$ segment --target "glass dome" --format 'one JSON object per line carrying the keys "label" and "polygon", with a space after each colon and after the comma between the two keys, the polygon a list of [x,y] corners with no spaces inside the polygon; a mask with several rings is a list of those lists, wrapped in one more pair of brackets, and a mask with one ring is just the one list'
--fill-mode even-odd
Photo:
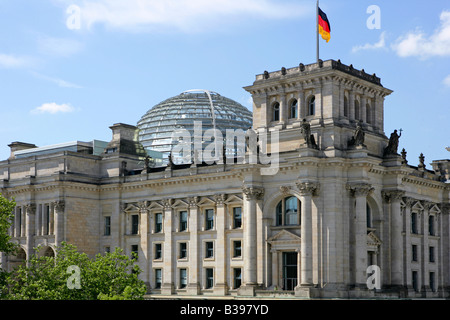
{"label": "glass dome", "polygon": [[194,136],[194,121],[201,121],[202,129],[202,135],[206,130],[215,128],[219,130],[225,139],[226,129],[241,129],[245,131],[251,127],[252,123],[252,114],[247,108],[236,102],[217,93],[204,90],[190,90],[184,92],[177,96],[168,99],[158,104],[149,110],[140,120],[137,125],[139,129],[139,140],[145,149],[159,152],[163,154],[163,158],[167,158],[171,151],[173,146],[179,142],[172,139],[172,133],[177,130],[184,129],[188,130],[193,138]]}

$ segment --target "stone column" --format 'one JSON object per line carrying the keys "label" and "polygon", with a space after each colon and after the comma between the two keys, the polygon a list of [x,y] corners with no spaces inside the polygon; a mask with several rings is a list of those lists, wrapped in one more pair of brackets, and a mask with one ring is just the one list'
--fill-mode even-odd
{"label": "stone column", "polygon": [[149,250],[148,246],[149,228],[149,210],[147,201],[143,201],[138,203],[140,213],[139,222],[140,246],[140,250],[138,260],[140,267],[143,271],[141,277],[148,287],[150,283],[149,272],[150,259],[148,254]]}
{"label": "stone column", "polygon": [[127,206],[127,204],[123,202],[118,206],[120,207],[119,218],[119,243],[121,248],[125,248],[125,236],[127,231],[126,230],[126,214],[125,210]]}
{"label": "stone column", "polygon": [[[422,259],[423,263],[422,270],[422,286],[421,291],[424,293],[425,297],[429,296],[431,289],[429,285],[429,245],[429,233],[428,222],[429,210],[433,205],[433,203],[428,201],[424,201],[423,205],[424,209],[422,216],[422,221],[423,229],[422,227],[423,243],[423,252]],[[437,259],[437,247],[435,247],[435,259]],[[437,272],[435,275],[437,280]],[[438,283],[435,279],[436,282],[435,285]],[[434,260],[437,262],[439,260]]]}
{"label": "stone column", "polygon": [[40,213],[42,210],[42,206],[41,204],[36,207],[35,218],[35,234],[36,236],[40,236],[41,230],[40,226],[41,224],[40,220],[41,216]]}
{"label": "stone column", "polygon": [[270,252],[271,252],[272,260],[272,265],[271,269],[272,273],[272,287],[276,287],[279,288],[278,277],[279,279],[278,270],[278,251],[274,249],[271,249]]}
{"label": "stone column", "polygon": [[347,188],[355,198],[355,212],[353,225],[355,250],[354,249],[355,275],[355,285],[358,287],[366,287],[367,275],[366,271],[368,266],[367,253],[367,197],[369,193],[373,191],[373,189],[369,184],[363,183],[356,184],[349,184]]}
{"label": "stone column", "polygon": [[312,222],[312,198],[319,190],[319,184],[315,182],[301,182],[296,184],[300,192],[301,210],[301,246],[300,250],[301,254],[300,262],[301,276],[300,274],[301,282],[297,286],[304,287],[309,287],[313,286],[313,245]]}
{"label": "stone column", "polygon": [[355,98],[353,90],[353,87],[349,92],[349,111],[348,109],[349,115],[349,119],[350,121],[355,120]]}
{"label": "stone column", "polygon": [[50,206],[49,211],[49,227],[48,234],[50,235],[54,235],[55,233],[55,227],[54,229],[55,223],[55,207],[56,203],[53,203],[48,206]]}
{"label": "stone column", "polygon": [[367,114],[366,109],[367,99],[365,95],[363,94],[361,97],[360,113],[361,117],[361,121],[365,123],[367,122]]}
{"label": "stone column", "polygon": [[412,252],[411,239],[410,241],[411,235],[411,208],[414,200],[411,198],[404,198],[405,207],[404,210],[405,230],[405,242],[407,247],[405,249],[406,256],[405,263],[403,270],[405,273],[404,279],[406,280],[406,284],[408,291],[413,291],[412,284],[411,264],[412,258]]}
{"label": "stone column", "polygon": [[257,201],[260,201],[264,195],[264,189],[257,187],[243,187],[243,192],[245,196],[243,217],[244,219],[244,229],[243,233],[244,243],[243,254],[244,260],[243,285],[240,290],[244,295],[253,295],[255,287],[257,286],[257,246],[256,235]]}
{"label": "stone column", "polygon": [[163,255],[164,262],[163,279],[163,283],[161,289],[161,294],[166,295],[171,295],[174,291],[173,266],[172,267],[173,258],[172,260],[173,240],[172,234],[173,224],[173,210],[171,206],[171,199],[166,199],[162,201],[164,208],[164,215],[163,219],[164,223],[164,242],[163,247],[164,257]]}
{"label": "stone column", "polygon": [[188,227],[190,236],[189,249],[188,257],[189,259],[189,271],[188,275],[189,281],[187,291],[190,295],[198,295],[200,292],[199,277],[199,252],[198,229],[198,197],[188,198],[189,208],[189,223]]}
{"label": "stone column", "polygon": [[21,208],[21,219],[20,217],[21,223],[21,228],[20,235],[21,237],[25,237],[26,235],[26,227],[27,223],[26,214],[26,206],[22,207]]}
{"label": "stone column", "polygon": [[[65,205],[64,201],[58,201],[53,203],[54,214],[55,218],[50,220],[54,220],[54,231],[53,229],[55,236],[55,245],[58,246],[62,243],[61,242],[65,240],[64,231],[64,213]],[[53,213],[49,215],[53,216]]]}
{"label": "stone column", "polygon": [[305,105],[305,100],[304,93],[302,88],[300,88],[298,94],[298,120],[300,120],[304,118],[306,118]]}
{"label": "stone column", "polygon": [[284,91],[280,93],[280,121],[283,126],[288,122],[288,110],[286,94]]}
{"label": "stone column", "polygon": [[33,253],[34,243],[34,231],[35,211],[36,207],[35,205],[30,203],[30,204],[25,205],[24,210],[26,214],[26,233],[25,231],[26,239],[26,251],[27,265],[29,265],[29,261]]}
{"label": "stone column", "polygon": [[13,237],[20,237],[21,227],[21,220],[20,222],[21,216],[21,210],[22,210],[20,206],[16,206],[15,210],[14,208],[15,213],[14,218],[14,232]]}
{"label": "stone column", "polygon": [[297,287],[301,282],[301,252],[300,248],[298,248],[295,250],[297,253]]}
{"label": "stone column", "polygon": [[226,267],[226,252],[227,244],[225,231],[226,223],[226,217],[225,204],[224,202],[226,198],[226,194],[221,194],[214,197],[216,204],[216,244],[215,252],[216,262],[216,275],[215,280],[214,293],[218,295],[227,295],[228,287],[226,279],[227,272]]}
{"label": "stone column", "polygon": [[396,190],[388,191],[383,191],[384,199],[390,203],[390,218],[391,226],[390,224],[391,236],[391,285],[396,286],[403,286],[403,271],[402,273],[403,265],[403,240],[402,235],[403,227],[401,213],[401,200],[404,195],[405,191]]}

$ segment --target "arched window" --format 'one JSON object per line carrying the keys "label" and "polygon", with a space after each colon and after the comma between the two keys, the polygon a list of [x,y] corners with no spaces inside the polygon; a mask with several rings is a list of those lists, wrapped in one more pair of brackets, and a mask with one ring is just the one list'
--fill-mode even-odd
{"label": "arched window", "polygon": [[300,202],[295,196],[291,196],[284,199],[279,202],[276,208],[276,225],[280,226],[301,225],[300,212]]}
{"label": "arched window", "polygon": [[355,108],[355,118],[356,120],[360,120],[361,116],[360,118],[360,106],[359,101],[355,100],[354,104]]}
{"label": "arched window", "polygon": [[290,103],[289,114],[289,118],[292,119],[296,119],[298,116],[298,101],[295,99],[293,99]]}
{"label": "arched window", "polygon": [[348,110],[349,108],[348,101],[347,97],[344,97],[344,117],[348,117],[348,112],[349,114]]}
{"label": "arched window", "polygon": [[272,121],[279,121],[280,119],[280,104],[277,102],[275,102],[272,106]]}
{"label": "arched window", "polygon": [[308,100],[308,115],[315,115],[315,96],[311,96]]}
{"label": "arched window", "polygon": [[371,123],[371,107],[369,103],[367,103],[366,106],[366,121],[367,123]]}

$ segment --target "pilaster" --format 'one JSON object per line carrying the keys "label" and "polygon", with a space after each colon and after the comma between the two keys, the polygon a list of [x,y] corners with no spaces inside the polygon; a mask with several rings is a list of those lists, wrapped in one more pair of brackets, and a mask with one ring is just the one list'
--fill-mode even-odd
{"label": "pilaster", "polygon": [[390,224],[391,244],[390,248],[391,254],[391,286],[404,286],[402,274],[403,264],[403,248],[402,229],[401,204],[401,200],[405,193],[404,191],[398,190],[383,190],[382,193],[383,197],[390,205]]}
{"label": "pilaster", "polygon": [[244,196],[244,213],[243,236],[244,240],[243,253],[243,258],[245,262],[243,276],[243,284],[239,290],[240,294],[245,295],[254,295],[254,291],[257,285],[257,241],[256,243],[257,229],[256,221],[257,215],[257,202],[262,200],[264,195],[264,189],[259,187],[249,186],[244,186],[242,189]]}
{"label": "pilaster", "polygon": [[187,289],[188,294],[193,295],[197,295],[200,293],[199,274],[199,252],[198,229],[198,197],[187,198],[189,205],[189,226],[188,226],[190,234],[189,251],[189,271],[188,273],[189,277],[189,281]]}

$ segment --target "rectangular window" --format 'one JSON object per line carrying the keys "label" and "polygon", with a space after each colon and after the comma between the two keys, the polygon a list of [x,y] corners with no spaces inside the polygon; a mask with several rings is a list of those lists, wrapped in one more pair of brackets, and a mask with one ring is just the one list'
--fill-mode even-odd
{"label": "rectangular window", "polygon": [[159,233],[162,232],[163,221],[162,217],[162,213],[159,213],[155,214],[155,233]]}
{"label": "rectangular window", "polygon": [[156,289],[160,289],[161,288],[162,280],[162,270],[160,269],[155,269],[155,287]]}
{"label": "rectangular window", "polygon": [[110,249],[111,251],[110,246],[106,246],[105,249],[105,253],[110,253]]}
{"label": "rectangular window", "polygon": [[111,234],[111,217],[109,216],[105,216],[104,219],[104,235],[106,236],[110,236]]}
{"label": "rectangular window", "polygon": [[214,284],[214,269],[210,268],[206,268],[208,269],[205,269],[206,279],[205,278],[206,282],[205,288],[207,289],[209,289],[213,288]]}
{"label": "rectangular window", "polygon": [[412,284],[414,291],[418,292],[418,272],[416,271],[412,271]]}
{"label": "rectangular window", "polygon": [[186,288],[187,284],[187,270],[185,269],[180,269],[180,284],[179,288]]}
{"label": "rectangular window", "polygon": [[418,261],[417,252],[417,245],[412,245],[412,261]]}
{"label": "rectangular window", "polygon": [[411,215],[411,233],[416,234],[417,234],[417,213],[415,212],[414,211]]}
{"label": "rectangular window", "polygon": [[432,292],[435,292],[436,291],[435,284],[435,274],[434,272],[430,272],[429,275],[429,285]]}
{"label": "rectangular window", "polygon": [[187,258],[187,243],[183,242],[179,244],[179,259],[182,259]]}
{"label": "rectangular window", "polygon": [[234,289],[236,289],[240,287],[241,285],[242,275],[241,268],[234,268],[233,271],[233,281]]}
{"label": "rectangular window", "polygon": [[187,230],[188,220],[188,216],[187,211],[181,211],[180,214],[180,226],[179,230],[180,232],[185,231]]}
{"label": "rectangular window", "polygon": [[154,247],[155,248],[154,259],[161,259],[162,257],[162,244],[160,243],[156,243]]}
{"label": "rectangular window", "polygon": [[138,234],[139,226],[139,216],[137,215],[133,215],[131,216],[132,220],[132,225],[131,234],[135,235]]}
{"label": "rectangular window", "polygon": [[435,235],[434,220],[434,216],[430,215],[428,221],[429,235]]}
{"label": "rectangular window", "polygon": [[241,257],[242,246],[241,245],[241,241],[233,241],[233,256],[234,258],[239,257]]}
{"label": "rectangular window", "polygon": [[205,257],[208,258],[213,258],[214,256],[214,247],[213,242],[205,242],[206,251],[205,253]]}
{"label": "rectangular window", "polygon": [[137,261],[138,259],[138,245],[131,245],[132,258],[136,258]]}
{"label": "rectangular window", "polygon": [[205,212],[206,224],[205,228],[206,230],[210,230],[214,228],[214,210],[212,209],[207,209]]}
{"label": "rectangular window", "polygon": [[44,234],[47,235],[51,234],[50,233],[50,208],[47,204],[45,207],[45,230]]}
{"label": "rectangular window", "polygon": [[429,248],[429,262],[435,262],[435,250],[434,250],[435,248],[431,246]]}
{"label": "rectangular window", "polygon": [[240,207],[235,207],[237,208],[233,208],[233,227],[236,228],[241,228],[242,224],[242,208]]}

